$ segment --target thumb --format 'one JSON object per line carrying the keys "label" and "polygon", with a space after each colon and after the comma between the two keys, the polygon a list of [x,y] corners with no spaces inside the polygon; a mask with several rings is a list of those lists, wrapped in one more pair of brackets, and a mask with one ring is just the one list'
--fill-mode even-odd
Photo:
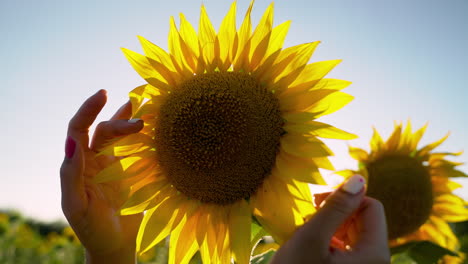
{"label": "thumb", "polygon": [[331,239],[337,230],[348,217],[352,215],[357,208],[359,208],[361,202],[365,194],[364,188],[365,180],[361,175],[355,175],[350,178],[338,189],[332,193],[320,204],[320,208],[311,220],[304,225],[304,233],[314,236],[314,240],[316,240],[323,249],[328,251]]}
{"label": "thumb", "polygon": [[65,157],[60,169],[61,188],[62,198],[62,209],[67,219],[74,218],[74,215],[80,214],[82,212],[86,209],[86,197],[84,187],[84,179],[83,175],[84,167],[84,154],[82,146],[74,139],[68,135],[65,146]]}

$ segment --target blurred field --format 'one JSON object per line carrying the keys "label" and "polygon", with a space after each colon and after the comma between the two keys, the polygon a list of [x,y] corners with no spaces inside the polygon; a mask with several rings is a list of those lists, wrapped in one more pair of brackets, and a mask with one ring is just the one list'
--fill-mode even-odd
{"label": "blurred field", "polygon": [[84,263],[84,251],[70,227],[63,223],[58,222],[54,223],[43,223],[29,219],[23,218],[20,213],[11,211],[0,211],[0,264],[14,264],[49,263],[53,264],[57,263],[66,263],[73,264]]}
{"label": "blurred field", "polygon": [[[46,223],[30,219],[24,218],[19,212],[0,210],[0,264],[80,264],[84,263],[84,251],[79,241],[70,227],[65,222],[58,222]],[[393,255],[392,263],[415,264],[438,263],[433,261],[435,256],[433,250],[420,250],[425,248],[430,249],[426,245],[416,244],[416,246],[411,246]],[[152,250],[138,258],[138,263],[143,264],[166,264],[168,257],[168,245],[167,241],[163,241]],[[454,224],[452,227],[459,238],[461,243],[461,252],[468,255],[468,222]],[[252,259],[252,263],[266,264],[269,260],[256,257]],[[201,263],[198,253],[192,260],[191,264]],[[465,259],[464,264],[468,264],[468,260]],[[259,247],[264,246],[260,242]]]}
{"label": "blurred field", "polygon": [[[83,264],[85,260],[83,248],[71,228],[65,222],[58,222],[46,223],[30,219],[24,218],[19,212],[0,210],[0,264]],[[145,264],[163,264],[167,263],[167,255],[168,249],[165,241],[154,248],[155,249],[139,257],[138,263]]]}

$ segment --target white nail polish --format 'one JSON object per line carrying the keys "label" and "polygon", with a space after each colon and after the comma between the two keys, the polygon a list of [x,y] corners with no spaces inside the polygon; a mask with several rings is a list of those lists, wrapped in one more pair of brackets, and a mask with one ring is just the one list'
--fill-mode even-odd
{"label": "white nail polish", "polygon": [[353,195],[356,194],[361,191],[364,186],[366,182],[364,178],[360,175],[356,174],[348,179],[342,186],[341,189],[346,192]]}
{"label": "white nail polish", "polygon": [[128,120],[128,123],[132,123],[132,124],[136,123],[142,119],[139,118],[136,118]]}

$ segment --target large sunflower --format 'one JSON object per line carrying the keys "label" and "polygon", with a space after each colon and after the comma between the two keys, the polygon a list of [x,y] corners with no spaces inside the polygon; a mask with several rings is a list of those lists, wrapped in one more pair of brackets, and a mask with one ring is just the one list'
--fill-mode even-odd
{"label": "large sunflower", "polygon": [[468,220],[468,210],[464,200],[452,193],[452,191],[462,186],[450,179],[454,177],[466,177],[466,174],[456,169],[456,166],[463,164],[447,160],[447,157],[460,155],[461,153],[438,152],[432,151],[444,142],[448,135],[437,141],[418,149],[417,146],[425,131],[426,125],[413,133],[409,122],[403,131],[401,124],[396,124],[394,132],[385,143],[375,129],[370,143],[371,149],[369,154],[364,149],[350,147],[350,155],[359,162],[359,171],[343,171],[339,174],[346,176],[359,173],[366,177],[368,181],[368,187],[367,194],[381,201],[384,205],[387,219],[390,244],[394,246],[416,240],[428,240],[451,250],[458,250],[459,244],[448,223]]}
{"label": "large sunflower", "polygon": [[251,221],[256,221],[281,244],[314,212],[308,183],[324,183],[318,168],[333,169],[327,157],[333,154],[318,137],[350,139],[356,136],[315,120],[319,117],[336,111],[352,100],[352,96],[341,92],[350,82],[323,77],[341,61],[335,60],[307,64],[319,41],[281,49],[290,24],[289,20],[273,28],[273,3],[268,7],[252,34],[251,18],[252,0],[239,31],[235,26],[236,6],[234,1],[217,34],[202,5],[198,34],[184,16],[180,14],[180,28],[176,27],[174,19],[170,18],[169,53],[140,36],[145,56],[123,48],[125,55],[133,67],[148,83],[130,92],[134,118],[141,118],[145,125],[140,133],[120,138],[102,150],[101,154],[124,157],[96,175],[96,182],[123,180],[123,184],[129,187],[129,197],[119,213],[126,215],[146,211],[137,238],[137,251],[145,252],[170,234],[170,263],[187,263],[199,249],[204,263],[230,263],[231,257],[238,263],[248,263],[252,247],[251,234]]}

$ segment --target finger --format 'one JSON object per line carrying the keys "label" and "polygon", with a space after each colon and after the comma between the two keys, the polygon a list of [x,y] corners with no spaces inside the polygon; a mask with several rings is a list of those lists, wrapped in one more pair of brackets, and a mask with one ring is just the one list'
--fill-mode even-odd
{"label": "finger", "polygon": [[74,139],[70,136],[67,137],[65,149],[65,157],[60,169],[60,173],[62,201],[62,209],[66,217],[69,221],[71,223],[77,220],[81,214],[82,216],[86,210],[87,202],[87,197],[85,192],[83,172],[84,170],[84,155],[82,146]]}
{"label": "finger", "polygon": [[87,148],[89,143],[89,128],[95,120],[97,116],[104,106],[106,102],[107,98],[105,90],[100,90],[85,101],[69,123],[68,131],[68,135],[75,139],[78,143]]}
{"label": "finger", "polygon": [[322,203],[331,193],[332,192],[327,192],[323,193],[318,193],[313,195],[314,197],[314,204],[316,208],[319,208]]}
{"label": "finger", "polygon": [[111,120],[109,121],[105,121],[100,123],[96,128],[91,145],[91,150],[98,152],[99,151],[111,140],[116,138],[122,136],[138,132],[143,128],[143,121],[138,119],[135,123],[134,120]]}
{"label": "finger", "polygon": [[338,238],[334,236],[331,241],[330,245],[331,247],[339,249],[344,250],[346,249],[345,244],[343,241],[344,240],[338,239]]}
{"label": "finger", "polygon": [[128,102],[121,106],[117,111],[111,118],[110,120],[128,119],[131,117],[132,111],[132,106],[130,101],[128,101]]}
{"label": "finger", "polygon": [[386,222],[385,214],[383,205],[378,201],[374,199],[369,197],[365,197],[357,214],[359,235],[358,241],[355,248],[362,247],[368,245],[372,245],[383,246],[387,247],[388,242]]}
{"label": "finger", "polygon": [[321,205],[322,206],[317,212],[312,219],[303,226],[301,232],[308,235],[308,237],[304,237],[307,241],[314,244],[317,248],[323,252],[328,252],[329,246],[333,236],[338,229],[347,218],[353,214],[355,210],[359,207],[360,203],[364,196],[364,186],[365,182],[363,177],[359,175],[355,175],[347,180],[342,186],[327,197]]}
{"label": "finger", "polygon": [[356,215],[357,226],[356,243],[352,250],[347,252],[334,252],[333,256],[333,260],[337,263],[390,263],[390,253],[388,245],[388,241],[387,232],[384,209],[381,203],[374,199],[365,196]]}
{"label": "finger", "polygon": [[357,226],[356,220],[353,218],[347,228],[346,233],[346,239],[344,240],[346,244],[350,245],[353,249],[354,248],[359,238],[359,230]]}

